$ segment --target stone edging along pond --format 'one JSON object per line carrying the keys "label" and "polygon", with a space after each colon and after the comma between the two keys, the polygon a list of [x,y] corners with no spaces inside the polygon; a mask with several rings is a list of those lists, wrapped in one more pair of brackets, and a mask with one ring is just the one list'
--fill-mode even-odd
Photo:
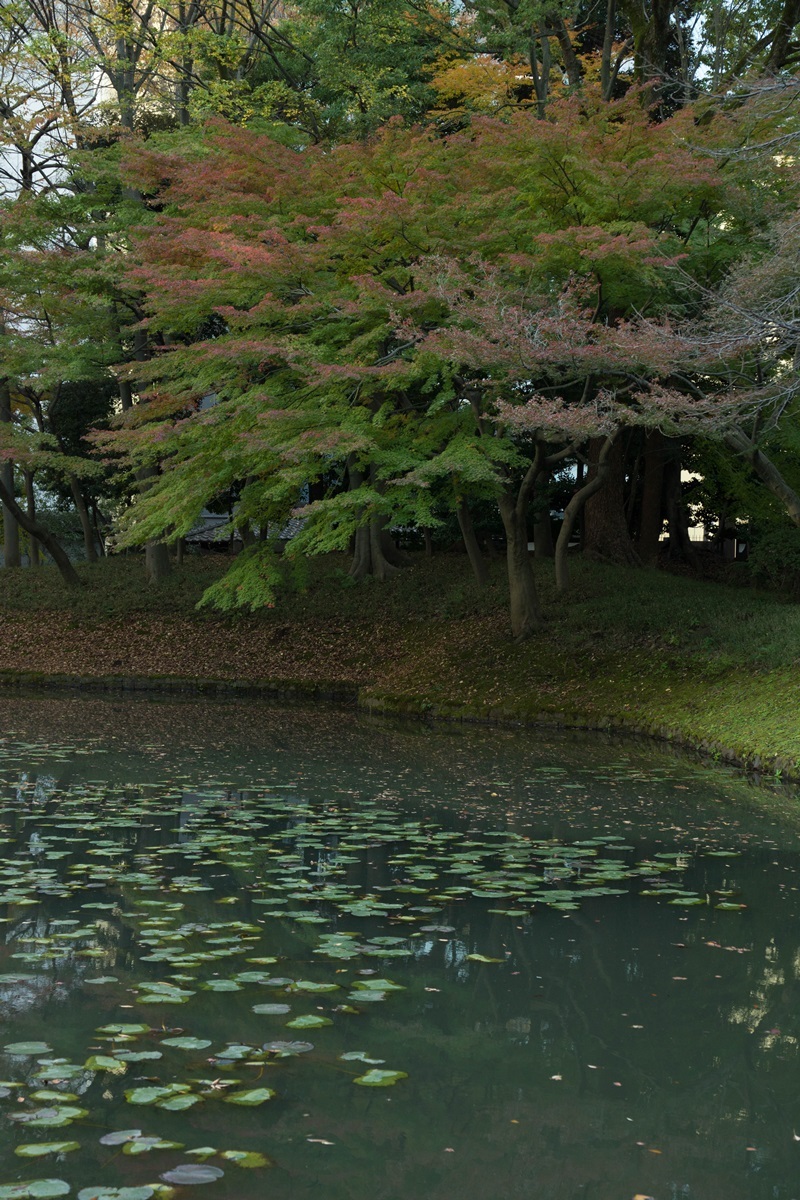
{"label": "stone edging along pond", "polygon": [[265,679],[258,682],[172,676],[86,676],[0,670],[0,688],[30,690],[126,694],[137,693],[227,699],[261,699],[293,704],[316,702],[353,707],[374,715],[406,717],[426,720],[473,724],[592,730],[646,737],[699,753],[703,757],[745,769],[757,776],[768,776],[786,782],[800,782],[800,760],[778,756],[764,757],[746,747],[731,747],[707,738],[693,735],[690,730],[649,721],[633,712],[615,716],[559,711],[527,705],[523,710],[512,705],[490,708],[454,702],[433,704],[421,697],[399,696],[345,682],[314,682],[284,679]]}

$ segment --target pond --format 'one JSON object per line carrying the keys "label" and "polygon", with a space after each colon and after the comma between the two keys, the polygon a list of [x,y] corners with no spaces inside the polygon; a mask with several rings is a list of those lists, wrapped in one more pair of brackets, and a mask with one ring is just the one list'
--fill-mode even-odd
{"label": "pond", "polygon": [[791,792],[757,788],[732,773],[644,743],[538,730],[477,730],[384,722],[323,708],[311,712],[251,704],[0,696],[0,1163],[0,1199],[68,1195],[101,1200],[200,1195],[211,1200],[486,1200],[633,1200],[796,1200],[800,1195],[800,941],[798,877],[800,806]]}

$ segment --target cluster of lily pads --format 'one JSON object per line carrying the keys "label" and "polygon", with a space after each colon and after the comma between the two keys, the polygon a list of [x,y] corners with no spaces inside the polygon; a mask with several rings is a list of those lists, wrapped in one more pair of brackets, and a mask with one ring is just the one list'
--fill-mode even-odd
{"label": "cluster of lily pads", "polygon": [[[119,992],[151,1019],[101,1024],[83,1062],[71,1062],[44,1042],[9,1042],[5,1047],[10,1077],[0,1084],[0,1097],[15,1100],[7,1119],[22,1131],[68,1127],[91,1115],[83,1103],[94,1085],[107,1090],[134,1069],[160,1072],[133,1080],[122,1092],[128,1105],[179,1114],[217,1102],[255,1109],[275,1099],[277,1089],[236,1076],[312,1052],[314,1043],[295,1039],[297,1032],[323,1029],[370,1012],[370,1007],[406,990],[387,976],[392,959],[412,960],[431,935],[455,935],[458,904],[468,898],[484,903],[490,913],[526,919],[540,907],[570,914],[586,900],[640,893],[677,905],[712,904],[722,910],[743,907],[726,891],[709,897],[681,886],[690,860],[675,852],[637,860],[623,838],[611,834],[565,843],[498,829],[449,829],[378,804],[314,804],[272,794],[141,793],[87,786],[63,793],[51,792],[42,804],[24,800],[0,811],[6,822],[5,855],[0,858],[0,895],[20,971],[0,975],[0,992],[35,982],[41,972],[71,964],[79,983],[106,996]],[[215,1182],[227,1166],[267,1167],[271,1160],[259,1151],[194,1147],[135,1129],[111,1130],[98,1140],[128,1156],[167,1152],[190,1158],[160,1173],[158,1183],[128,1188],[82,1188],[77,1200],[164,1200],[174,1187]],[[291,1030],[289,1037],[215,1046],[211,1039],[169,1025],[171,1006],[188,1005],[200,1013],[212,995],[252,990],[252,1015]],[[311,958],[299,978],[275,973],[277,928],[299,931],[324,974],[324,963],[338,964],[335,978],[308,978]],[[389,1087],[408,1077],[362,1049],[337,1055],[359,1087]],[[0,1200],[40,1200],[68,1194],[69,1185],[56,1178],[0,1186]],[[20,1158],[66,1157],[82,1148],[78,1140],[21,1142],[14,1151]],[[137,962],[152,976],[129,979],[118,942],[123,931],[132,940]],[[462,960],[489,964],[503,961],[462,940]],[[181,1057],[191,1064],[214,1067],[187,1080]],[[230,920],[219,919],[219,906],[236,906]],[[109,973],[90,974],[94,960],[101,960]]]}

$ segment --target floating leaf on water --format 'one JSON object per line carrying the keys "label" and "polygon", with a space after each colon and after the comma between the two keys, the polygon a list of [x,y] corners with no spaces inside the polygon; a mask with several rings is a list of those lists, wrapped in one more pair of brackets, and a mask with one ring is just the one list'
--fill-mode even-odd
{"label": "floating leaf on water", "polygon": [[505,961],[504,959],[485,956],[477,953],[473,953],[466,956],[469,961],[474,961],[482,963],[501,963]]}
{"label": "floating leaf on water", "polygon": [[126,1142],[142,1136],[142,1131],[138,1129],[128,1129],[130,1130],[114,1131],[104,1135],[99,1140],[101,1145],[121,1145]]}
{"label": "floating leaf on water", "polygon": [[143,1105],[155,1104],[159,1100],[167,1099],[172,1096],[189,1092],[191,1088],[187,1085],[177,1084],[163,1085],[140,1087],[125,1090],[125,1096],[129,1103]]}
{"label": "floating leaf on water", "polygon": [[199,1103],[202,1103],[202,1097],[194,1094],[181,1094],[156,1101],[156,1107],[169,1111],[184,1111]]}
{"label": "floating leaf on water", "polygon": [[135,1187],[106,1187],[102,1186],[86,1187],[78,1192],[77,1200],[149,1200],[155,1193],[154,1187],[147,1185]]}
{"label": "floating leaf on water", "polygon": [[181,1143],[161,1139],[159,1136],[138,1137],[127,1141],[123,1144],[123,1153],[133,1157],[156,1150],[179,1150],[183,1148]]}
{"label": "floating leaf on water", "polygon": [[280,1003],[267,1003],[265,1004],[259,1004],[252,1006],[252,1011],[257,1014],[262,1015],[285,1015],[291,1011],[291,1005]]}
{"label": "floating leaf on water", "polygon": [[379,1059],[368,1056],[367,1052],[363,1051],[349,1051],[339,1055],[340,1060],[345,1061],[359,1061],[368,1065],[380,1065],[386,1061],[383,1059]]}
{"label": "floating leaf on water", "polygon": [[[222,1169],[204,1164],[191,1163],[179,1165],[159,1176],[165,1182],[181,1186],[187,1186],[203,1184],[213,1182],[222,1177],[224,1173]],[[81,1200],[80,1194],[78,1200]]]}
{"label": "floating leaf on water", "polygon": [[353,1082],[362,1086],[381,1087],[392,1086],[402,1079],[408,1078],[408,1073],[400,1071],[384,1070],[373,1068],[364,1074],[355,1078]]}
{"label": "floating leaf on water", "polygon": [[122,1023],[120,1024],[111,1024],[96,1028],[96,1032],[105,1034],[120,1035],[134,1035],[149,1032],[151,1027],[147,1024],[137,1023]]}
{"label": "floating leaf on water", "polygon": [[52,1047],[47,1043],[40,1041],[24,1041],[7,1044],[3,1047],[5,1052],[11,1054],[24,1057],[50,1053],[52,1052]]}
{"label": "floating leaf on water", "polygon": [[314,1044],[304,1041],[285,1041],[278,1040],[263,1044],[263,1049],[269,1053],[276,1054],[282,1057],[306,1053],[314,1049]]}
{"label": "floating leaf on water", "polygon": [[388,979],[370,977],[368,980],[358,980],[353,982],[351,986],[355,989],[372,990],[387,992],[392,991],[406,990],[403,985],[399,985]]}
{"label": "floating leaf on water", "polygon": [[267,1088],[258,1088],[230,1093],[224,1097],[226,1102],[244,1106],[257,1106],[273,1098],[276,1094],[274,1090]]}
{"label": "floating leaf on water", "polygon": [[285,1023],[287,1028],[316,1028],[333,1025],[333,1021],[329,1018],[315,1014],[302,1014]]}
{"label": "floating leaf on water", "polygon": [[325,993],[339,990],[340,985],[335,983],[319,983],[307,980],[298,980],[289,986],[290,992],[321,993]]}
{"label": "floating leaf on water", "polygon": [[236,1165],[243,1168],[255,1168],[269,1166],[273,1165],[271,1161],[266,1155],[259,1152],[252,1151],[252,1152],[233,1150],[222,1151],[220,1157],[232,1162]]}
{"label": "floating leaf on water", "polygon": [[186,1036],[163,1039],[161,1045],[173,1047],[186,1050],[201,1050],[207,1048],[212,1044],[210,1040],[194,1037]]}
{"label": "floating leaf on water", "polygon": [[26,1157],[38,1157],[53,1154],[59,1154],[71,1152],[80,1148],[80,1143],[72,1141],[61,1142],[24,1144],[16,1146],[14,1153],[19,1156]]}
{"label": "floating leaf on water", "polygon": [[0,1200],[26,1200],[30,1198],[37,1200],[50,1200],[50,1198],[59,1197],[68,1195],[71,1189],[69,1184],[62,1180],[56,1179],[42,1179],[0,1186]]}

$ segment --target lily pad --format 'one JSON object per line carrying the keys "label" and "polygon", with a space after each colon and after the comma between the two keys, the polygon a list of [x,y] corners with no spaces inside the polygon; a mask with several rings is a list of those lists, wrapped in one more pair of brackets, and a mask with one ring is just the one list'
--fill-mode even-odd
{"label": "lily pad", "polygon": [[144,1185],[136,1187],[123,1187],[119,1188],[99,1186],[82,1188],[78,1195],[76,1200],[147,1200],[155,1194],[155,1190],[152,1186]]}
{"label": "lily pad", "polygon": [[286,1023],[286,1028],[297,1028],[301,1029],[310,1028],[316,1028],[333,1025],[333,1021],[329,1018],[315,1014],[304,1014],[296,1017]]}
{"label": "lily pad", "polygon": [[203,1184],[213,1182],[222,1177],[224,1173],[222,1169],[204,1164],[191,1163],[179,1165],[159,1176],[165,1182],[181,1186],[187,1186]]}
{"label": "lily pad", "polygon": [[11,1054],[24,1057],[50,1053],[52,1052],[52,1047],[46,1043],[41,1041],[24,1041],[7,1044],[3,1047],[5,1052]]}
{"label": "lily pad", "polygon": [[243,1168],[255,1168],[269,1166],[273,1165],[271,1161],[266,1155],[259,1152],[252,1151],[252,1152],[233,1150],[222,1151],[220,1157],[232,1162],[237,1166]]}
{"label": "lily pad", "polygon": [[267,1088],[258,1088],[230,1093],[224,1097],[225,1102],[245,1106],[257,1106],[273,1098],[276,1094],[274,1090]]}
{"label": "lily pad", "polygon": [[200,1050],[208,1048],[212,1044],[210,1040],[189,1036],[184,1037],[179,1037],[163,1039],[161,1045],[173,1047],[186,1050]]}
{"label": "lily pad", "polygon": [[71,1189],[69,1184],[64,1181],[56,1179],[43,1179],[0,1186],[0,1200],[26,1200],[31,1197],[35,1200],[48,1200],[52,1198],[68,1195]]}
{"label": "lily pad", "polygon": [[392,1086],[402,1079],[408,1078],[408,1073],[400,1071],[384,1070],[376,1068],[372,1068],[364,1074],[355,1078],[353,1082],[362,1086],[379,1087],[383,1087]]}
{"label": "lily pad", "polygon": [[13,1152],[17,1155],[24,1157],[39,1157],[54,1154],[59,1154],[71,1152],[80,1148],[80,1143],[72,1141],[46,1143],[46,1142],[18,1145]]}

